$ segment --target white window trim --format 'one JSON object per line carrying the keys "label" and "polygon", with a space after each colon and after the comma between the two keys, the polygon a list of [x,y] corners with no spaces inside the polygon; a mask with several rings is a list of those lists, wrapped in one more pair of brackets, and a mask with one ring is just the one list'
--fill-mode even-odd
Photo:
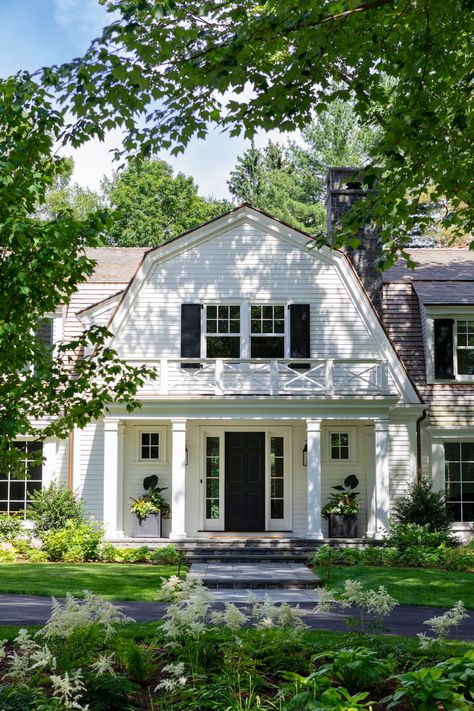
{"label": "white window trim", "polygon": [[[323,449],[323,461],[336,465],[346,466],[349,463],[357,462],[357,453],[356,444],[357,440],[356,435],[356,427],[350,426],[342,427],[336,427],[324,428],[325,432]],[[332,459],[331,452],[331,436],[334,434],[348,434],[349,454],[349,459]]]}
{"label": "white window trim", "polygon": [[[136,427],[135,440],[135,460],[133,464],[152,467],[161,464],[167,464],[167,428],[164,426],[142,426]],[[159,459],[141,459],[141,438],[143,433],[159,433]]]}
{"label": "white window trim", "polygon": [[[291,357],[290,344],[290,311],[289,307],[295,300],[270,299],[272,300],[256,299],[251,301],[247,300],[220,298],[218,299],[207,299],[202,302],[201,317],[201,353],[207,353],[207,335],[219,335],[217,334],[207,334],[207,306],[217,306],[221,305],[230,306],[240,306],[240,334],[227,334],[230,336],[240,336],[240,359],[251,359],[251,306],[283,306],[284,310],[284,334],[274,334],[277,336],[282,336],[284,340],[284,352],[283,359],[288,359]],[[272,336],[273,334],[261,334]]]}
{"label": "white window trim", "polygon": [[[474,320],[474,307],[465,305],[461,306],[438,306],[423,305],[425,321],[425,345],[426,375],[428,384],[461,382],[474,383],[474,375],[459,375],[457,371],[457,321],[468,320]],[[450,318],[454,320],[453,337],[453,357],[454,379],[435,379],[434,349],[434,321],[438,318]]]}
{"label": "white window trim", "polygon": [[[474,428],[470,427],[466,428],[460,427],[455,428],[427,428],[431,437],[431,453],[432,477],[434,489],[438,491],[445,491],[445,455],[444,446],[445,442],[451,442],[474,443]],[[474,530],[474,522],[466,522],[454,521],[452,525],[455,530]]]}

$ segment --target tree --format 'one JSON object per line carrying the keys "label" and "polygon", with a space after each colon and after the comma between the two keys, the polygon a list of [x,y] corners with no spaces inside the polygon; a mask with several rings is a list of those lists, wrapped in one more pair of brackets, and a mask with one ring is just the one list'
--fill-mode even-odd
{"label": "tree", "polygon": [[365,178],[370,188],[378,179],[378,189],[351,210],[345,232],[354,232],[359,224],[375,220],[382,230],[387,265],[407,243],[421,196],[430,182],[435,200],[442,195],[453,207],[443,222],[455,232],[472,232],[474,225],[472,149],[474,115],[472,97],[474,15],[471,0],[343,0],[331,3],[326,0],[232,0],[228,2],[177,0],[158,3],[154,0],[109,0],[106,7],[120,15],[91,46],[85,56],[60,68],[43,70],[43,82],[54,85],[75,117],[64,138],[77,143],[117,126],[126,127],[125,151],[139,150],[144,155],[165,147],[179,153],[193,136],[205,137],[210,122],[251,139],[259,128],[289,131],[308,125],[313,111],[322,112],[337,99],[354,100],[354,109],[362,124],[380,126],[380,138],[374,148]]}
{"label": "tree", "polygon": [[130,162],[125,169],[117,171],[111,179],[104,178],[102,185],[104,196],[114,210],[115,219],[107,234],[108,243],[118,246],[155,246],[224,212],[231,207],[229,203],[202,198],[198,194],[196,185],[192,177],[185,176],[181,171],[174,177],[172,167],[163,160],[152,159],[139,162]]}
{"label": "tree", "polygon": [[253,146],[239,158],[228,182],[230,193],[240,201],[245,201],[282,219],[295,227],[315,234],[325,232],[326,212],[324,204],[326,188],[325,180],[327,168],[334,165],[361,165],[366,162],[369,150],[376,139],[376,132],[366,127],[361,127],[350,104],[337,100],[327,111],[316,117],[302,130],[303,146],[293,141],[286,148],[270,141],[265,148],[259,150]]}
{"label": "tree", "polygon": [[[110,223],[104,212],[94,212],[79,218],[70,210],[63,210],[55,217],[38,219],[38,207],[44,204],[47,192],[58,180],[67,165],[52,152],[63,126],[63,115],[52,106],[52,98],[25,74],[0,80],[0,459],[1,471],[14,470],[22,456],[12,444],[18,435],[28,435],[40,439],[47,437],[65,437],[74,425],[84,426],[90,419],[100,417],[107,403],[118,401],[131,410],[139,404],[135,398],[137,389],[147,377],[156,377],[149,369],[131,367],[103,345],[110,334],[104,328],[94,328],[72,342],[58,344],[54,350],[47,348],[38,334],[38,325],[45,315],[52,314],[63,304],[67,304],[77,287],[93,270],[94,262],[85,256],[84,248],[97,245],[99,233]],[[77,361],[77,357],[88,345],[96,348],[92,356]]]}
{"label": "tree", "polygon": [[74,168],[74,163],[71,157],[63,160],[63,170],[55,179],[50,187],[46,190],[44,202],[37,206],[37,215],[42,219],[53,219],[64,211],[72,213],[77,219],[83,219],[92,213],[104,210],[104,205],[102,197],[97,193],[76,183],[72,183],[72,176]]}

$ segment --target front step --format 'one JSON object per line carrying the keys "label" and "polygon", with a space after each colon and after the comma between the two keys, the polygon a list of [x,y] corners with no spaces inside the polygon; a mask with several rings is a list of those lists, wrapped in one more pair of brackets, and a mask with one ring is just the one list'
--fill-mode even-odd
{"label": "front step", "polygon": [[300,563],[258,563],[250,564],[232,563],[195,563],[191,566],[190,573],[194,576],[201,579],[206,587],[212,589],[266,589],[309,590],[321,586],[321,578],[308,568]]}

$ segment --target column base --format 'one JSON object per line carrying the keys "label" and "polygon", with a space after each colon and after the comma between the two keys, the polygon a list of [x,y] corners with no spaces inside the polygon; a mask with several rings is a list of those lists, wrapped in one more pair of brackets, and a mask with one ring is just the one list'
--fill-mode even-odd
{"label": "column base", "polygon": [[186,540],[188,538],[187,537],[186,533],[177,533],[175,534],[171,532],[169,536],[169,540],[174,541]]}
{"label": "column base", "polygon": [[315,540],[323,540],[324,538],[323,533],[321,532],[317,533],[307,533],[305,537],[308,539]]}

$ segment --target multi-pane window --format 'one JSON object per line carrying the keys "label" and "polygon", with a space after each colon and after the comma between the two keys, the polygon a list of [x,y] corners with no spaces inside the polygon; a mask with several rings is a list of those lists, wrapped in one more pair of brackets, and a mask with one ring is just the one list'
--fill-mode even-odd
{"label": "multi-pane window", "polygon": [[341,433],[336,433],[332,432],[334,433],[330,433],[330,456],[331,460],[349,460],[349,434],[340,432]]}
{"label": "multi-pane window", "polygon": [[456,320],[457,332],[457,371],[459,375],[474,375],[474,320]]}
{"label": "multi-pane window", "polygon": [[4,472],[0,472],[0,511],[8,513],[21,512],[26,518],[26,509],[31,493],[41,489],[42,485],[42,442],[17,442],[13,445],[20,450],[23,474],[20,479],[17,471],[13,477],[10,471]]}
{"label": "multi-pane window", "polygon": [[206,437],[206,454],[205,469],[206,477],[205,484],[206,488],[205,493],[205,499],[206,519],[219,519],[220,515],[220,503],[219,499],[220,489],[220,458],[219,437]]}
{"label": "multi-pane window", "polygon": [[271,519],[284,519],[284,441],[283,437],[271,437],[270,448],[270,513]]}
{"label": "multi-pane window", "polygon": [[468,522],[474,521],[474,443],[454,442],[448,442],[444,444],[445,454],[446,505],[452,514],[455,521]]}
{"label": "multi-pane window", "polygon": [[206,357],[211,358],[240,358],[240,305],[208,305],[206,309]]}
{"label": "multi-pane window", "polygon": [[284,305],[251,305],[251,358],[283,358],[285,354],[285,330]]}
{"label": "multi-pane window", "polygon": [[143,460],[160,460],[160,437],[158,432],[141,432],[140,449],[140,458]]}

